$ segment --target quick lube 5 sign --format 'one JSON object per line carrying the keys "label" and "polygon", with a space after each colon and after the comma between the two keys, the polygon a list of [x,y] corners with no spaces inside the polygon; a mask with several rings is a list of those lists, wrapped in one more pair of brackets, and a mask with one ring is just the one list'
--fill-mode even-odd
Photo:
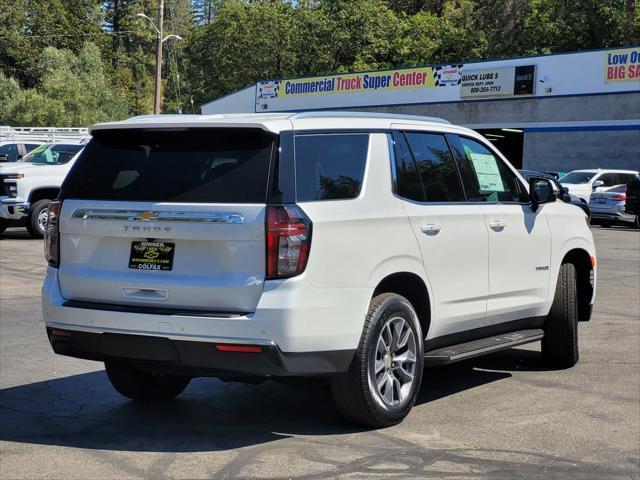
{"label": "quick lube 5 sign", "polygon": [[535,65],[524,65],[519,66],[478,70],[466,70],[462,76],[460,88],[460,98],[487,97],[516,96],[521,95],[533,95],[535,91]]}
{"label": "quick lube 5 sign", "polygon": [[460,89],[460,94],[461,98],[483,96],[493,96],[514,95],[515,70],[514,66],[505,68],[499,68],[488,70],[467,71],[463,74]]}

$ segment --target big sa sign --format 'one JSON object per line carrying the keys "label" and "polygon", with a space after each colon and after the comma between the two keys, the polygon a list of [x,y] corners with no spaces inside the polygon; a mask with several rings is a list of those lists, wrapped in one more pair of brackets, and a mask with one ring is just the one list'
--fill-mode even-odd
{"label": "big sa sign", "polygon": [[628,49],[609,52],[607,52],[606,61],[605,81],[628,81],[640,79],[640,50],[636,49]]}

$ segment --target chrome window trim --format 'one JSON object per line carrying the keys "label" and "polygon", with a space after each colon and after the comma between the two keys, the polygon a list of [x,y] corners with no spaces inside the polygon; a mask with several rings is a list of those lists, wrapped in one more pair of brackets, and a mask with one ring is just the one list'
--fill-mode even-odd
{"label": "chrome window trim", "polygon": [[243,214],[236,212],[217,212],[195,211],[181,211],[173,210],[169,211],[157,210],[142,210],[100,209],[90,208],[88,209],[77,209],[72,213],[72,218],[87,220],[126,221],[157,222],[200,223],[233,224],[244,224],[245,220]]}

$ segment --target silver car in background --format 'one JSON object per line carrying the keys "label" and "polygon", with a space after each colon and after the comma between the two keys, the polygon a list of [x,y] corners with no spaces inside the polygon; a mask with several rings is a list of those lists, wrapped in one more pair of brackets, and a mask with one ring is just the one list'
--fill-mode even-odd
{"label": "silver car in background", "polygon": [[627,198],[626,191],[627,187],[625,183],[610,188],[605,191],[592,193],[589,204],[593,222],[601,224],[604,227],[609,227],[617,222],[633,224],[635,221],[635,216],[625,212],[625,207]]}

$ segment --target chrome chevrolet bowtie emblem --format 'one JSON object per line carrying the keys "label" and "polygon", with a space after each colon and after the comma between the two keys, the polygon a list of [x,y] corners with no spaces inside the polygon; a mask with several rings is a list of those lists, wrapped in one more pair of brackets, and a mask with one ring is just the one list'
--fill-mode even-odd
{"label": "chrome chevrolet bowtie emblem", "polygon": [[157,215],[155,213],[148,211],[144,211],[139,214],[138,219],[141,221],[153,221],[157,219]]}

